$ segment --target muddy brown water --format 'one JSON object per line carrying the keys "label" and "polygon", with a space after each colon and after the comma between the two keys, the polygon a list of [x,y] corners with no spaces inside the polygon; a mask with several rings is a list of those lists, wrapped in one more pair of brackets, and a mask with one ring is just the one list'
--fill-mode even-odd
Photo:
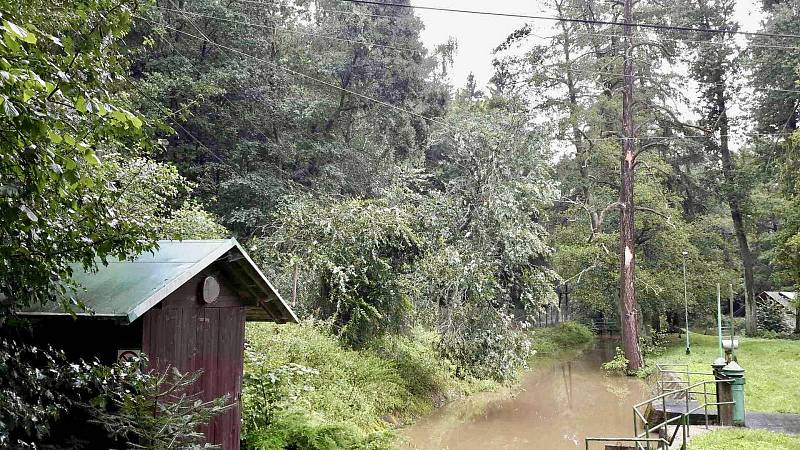
{"label": "muddy brown water", "polygon": [[647,385],[637,378],[604,376],[600,365],[612,358],[616,341],[599,340],[592,348],[587,348],[581,355],[540,363],[525,376],[516,395],[483,394],[449,404],[402,431],[406,441],[404,448],[422,450],[523,449],[560,450],[584,448],[585,436],[615,437],[630,436],[633,431],[633,419],[632,406],[648,397]]}

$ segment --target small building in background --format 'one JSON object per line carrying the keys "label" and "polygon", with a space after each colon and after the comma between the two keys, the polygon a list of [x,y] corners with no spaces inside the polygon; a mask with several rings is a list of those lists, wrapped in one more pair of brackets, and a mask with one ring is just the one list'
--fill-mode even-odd
{"label": "small building in background", "polygon": [[759,315],[772,314],[777,315],[786,330],[791,331],[795,330],[797,322],[797,310],[798,292],[774,291],[764,291],[757,296],[757,310]]}
{"label": "small building in background", "polygon": [[75,295],[87,309],[75,307],[72,315],[56,304],[34,307],[20,313],[33,319],[36,338],[62,349],[71,357],[96,358],[107,364],[141,353],[147,354],[152,368],[161,370],[172,366],[183,372],[204,371],[194,388],[202,400],[211,400],[228,394],[236,406],[214,419],[207,429],[208,441],[226,450],[239,449],[240,435],[240,406],[243,360],[245,321],[297,322],[296,316],[235,239],[222,240],[160,241],[158,250],[140,255],[131,260],[111,261],[93,274],[77,269],[73,278],[83,289]]}

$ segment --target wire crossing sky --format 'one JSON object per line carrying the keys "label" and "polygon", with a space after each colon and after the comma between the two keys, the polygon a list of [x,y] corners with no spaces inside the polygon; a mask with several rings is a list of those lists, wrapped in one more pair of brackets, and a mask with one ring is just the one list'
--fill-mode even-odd
{"label": "wire crossing sky", "polygon": [[[483,0],[410,0],[414,6],[480,11],[486,10],[509,15],[489,16],[478,14],[460,13],[414,8],[415,13],[422,19],[425,27],[421,35],[425,47],[432,48],[447,41],[450,36],[458,40],[458,51],[449,77],[455,86],[463,86],[468,75],[474,73],[479,86],[486,84],[493,74],[492,61],[492,51],[496,46],[507,38],[510,33],[528,23],[534,26],[536,32],[543,35],[552,34],[554,22],[512,16],[555,16],[555,11],[544,9],[542,3],[528,0],[505,0],[490,2]],[[738,0],[735,16],[738,21],[742,32],[753,33],[759,30],[759,24],[763,17],[759,0]],[[776,39],[775,45],[800,45],[800,39]],[[740,43],[744,42],[744,36],[740,36]]]}

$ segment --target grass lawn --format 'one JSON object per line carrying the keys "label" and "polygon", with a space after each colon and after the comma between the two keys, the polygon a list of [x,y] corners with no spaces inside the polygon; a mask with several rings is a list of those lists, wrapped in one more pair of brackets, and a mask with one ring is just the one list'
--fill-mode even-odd
{"label": "grass lawn", "polygon": [[[738,362],[746,371],[746,407],[748,411],[800,413],[800,341],[771,339],[740,338],[740,347],[737,351]],[[685,355],[685,344],[683,340],[675,339],[664,354],[658,357],[650,357],[648,364],[665,363],[688,363],[693,371],[711,372],[710,364],[718,355],[717,337],[694,334],[690,335],[692,352],[690,356]]]}
{"label": "grass lawn", "polygon": [[796,450],[800,449],[800,436],[793,436],[760,430],[734,429],[723,429],[714,431],[700,435],[692,439],[689,446],[693,450]]}

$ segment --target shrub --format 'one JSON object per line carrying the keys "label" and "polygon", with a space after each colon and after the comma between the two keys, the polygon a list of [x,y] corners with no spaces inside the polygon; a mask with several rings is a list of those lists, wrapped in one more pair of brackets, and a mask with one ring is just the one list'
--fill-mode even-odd
{"label": "shrub", "polygon": [[590,329],[586,325],[575,322],[563,322],[556,326],[547,328],[537,329],[531,333],[532,347],[536,354],[548,355],[553,354],[565,349],[573,349],[590,342],[594,339],[594,335]]}
{"label": "shrub", "polygon": [[88,405],[92,418],[90,422],[101,425],[112,439],[127,443],[133,448],[154,449],[179,448],[183,449],[218,448],[205,442],[206,436],[201,427],[208,424],[215,417],[232,407],[227,396],[204,402],[193,388],[203,371],[183,373],[174,368],[159,372],[142,372],[140,368],[146,365],[146,360],[134,360],[116,364],[100,377],[112,382],[101,383],[105,391]]}
{"label": "shrub", "polygon": [[553,339],[556,343],[566,347],[571,347],[590,342],[594,339],[594,334],[586,325],[571,321],[561,323],[554,328]]}
{"label": "shrub", "polygon": [[492,308],[465,308],[454,312],[453,325],[445,329],[439,345],[442,356],[452,361],[456,366],[456,375],[460,377],[471,376],[482,379],[490,379],[500,382],[505,382],[515,377],[520,369],[525,368],[532,349],[525,333],[514,329],[511,317],[498,312]]}
{"label": "shrub", "polygon": [[652,356],[658,356],[663,355],[666,350],[666,347],[669,342],[667,333],[654,332],[649,336],[640,336],[640,347],[643,355],[647,357]]}
{"label": "shrub", "polygon": [[616,347],[615,351],[615,355],[611,360],[607,362],[602,365],[603,370],[610,373],[617,374],[627,374],[627,369],[629,361],[625,356],[623,351],[620,347]]}
{"label": "shrub", "polygon": [[87,445],[93,448],[118,448],[130,445],[140,448],[165,448],[169,445],[179,444],[186,448],[203,443],[204,436],[197,431],[199,426],[208,422],[210,418],[226,409],[225,398],[206,403],[186,391],[197,380],[199,373],[183,374],[175,370],[164,374],[141,372],[142,362],[125,362],[106,367],[97,362],[69,361],[62,351],[34,346],[12,338],[0,338],[0,448],[82,448]]}
{"label": "shrub", "polygon": [[[256,360],[248,358],[245,369],[248,378],[254,371],[267,375],[284,366],[295,364],[315,371],[314,375],[296,376],[285,379],[284,392],[272,405],[272,412],[289,411],[308,413],[323,422],[348,422],[365,431],[373,431],[385,427],[385,420],[415,416],[431,409],[435,398],[458,386],[451,374],[453,365],[441,359],[434,348],[436,341],[434,334],[416,330],[409,336],[389,336],[374,342],[367,348],[356,350],[343,347],[340,341],[329,333],[325,324],[281,325],[248,323],[247,338],[249,351],[266,355]],[[252,432],[257,421],[250,420],[260,407],[252,383],[247,383],[244,392],[244,417],[251,417],[245,424]]]}
{"label": "shrub", "polygon": [[380,450],[392,448],[392,434],[385,432],[364,433],[354,426],[344,423],[318,423],[301,414],[277,415],[274,421],[269,426],[246,435],[245,442],[247,448],[258,450],[276,450],[291,449],[314,450]]}
{"label": "shrub", "polygon": [[284,404],[297,400],[302,391],[314,389],[301,380],[306,377],[318,374],[317,370],[293,363],[282,365],[275,368],[271,367],[265,354],[247,349],[245,353],[248,370],[244,373],[243,384],[244,395],[247,400],[247,406],[244,410],[243,421],[254,429],[270,425],[275,414]]}

